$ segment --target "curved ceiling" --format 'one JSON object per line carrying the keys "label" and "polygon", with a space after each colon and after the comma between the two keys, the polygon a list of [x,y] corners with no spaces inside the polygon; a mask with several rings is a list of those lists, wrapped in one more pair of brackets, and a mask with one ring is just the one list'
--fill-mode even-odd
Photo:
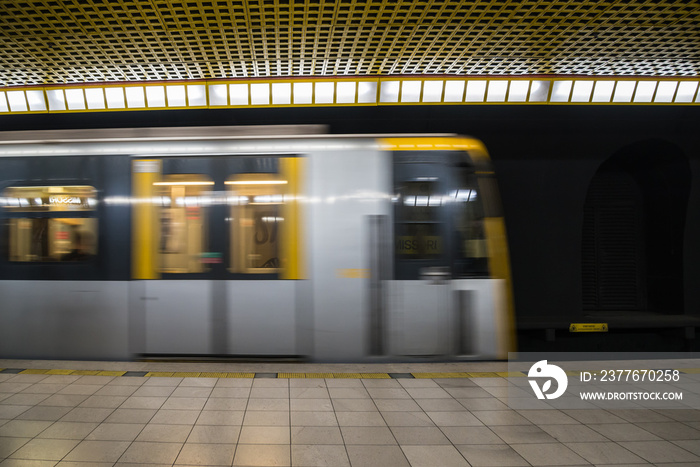
{"label": "curved ceiling", "polygon": [[700,4],[696,1],[584,1],[568,0],[532,1],[463,1],[459,0],[407,1],[400,0],[206,1],[175,2],[154,0],[86,1],[1,1],[0,23],[0,86],[89,82],[291,76],[382,76],[398,74],[497,75],[545,74],[667,76],[700,76]]}

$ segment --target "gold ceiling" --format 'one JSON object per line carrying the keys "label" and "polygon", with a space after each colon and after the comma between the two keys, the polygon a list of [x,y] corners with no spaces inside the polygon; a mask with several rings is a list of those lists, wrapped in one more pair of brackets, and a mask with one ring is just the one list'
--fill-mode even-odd
{"label": "gold ceiling", "polygon": [[700,3],[696,1],[604,1],[551,0],[547,1],[457,0],[415,1],[398,0],[198,1],[180,2],[149,0],[0,1],[0,86],[87,82],[294,76],[425,74],[471,75],[569,74],[586,75],[700,76]]}

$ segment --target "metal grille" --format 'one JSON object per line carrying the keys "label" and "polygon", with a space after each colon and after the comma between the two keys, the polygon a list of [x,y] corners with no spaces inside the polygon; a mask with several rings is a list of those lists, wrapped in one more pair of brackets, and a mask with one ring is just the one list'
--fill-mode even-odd
{"label": "metal grille", "polygon": [[496,0],[445,0],[423,1],[395,0],[308,0],[290,3],[276,0],[171,2],[154,0],[82,1],[69,2],[30,0],[19,2],[1,0],[0,5],[0,86],[88,82],[203,79],[252,77],[423,74],[473,75],[565,74],[667,76],[698,76],[700,72],[700,7],[697,2],[660,1]]}
{"label": "metal grille", "polygon": [[596,175],[589,190],[584,211],[584,220],[582,244],[582,273],[583,309],[589,311],[609,311],[638,310],[646,308],[643,292],[642,270],[644,266],[643,230],[641,216],[641,196],[633,178],[624,172],[613,172]]}

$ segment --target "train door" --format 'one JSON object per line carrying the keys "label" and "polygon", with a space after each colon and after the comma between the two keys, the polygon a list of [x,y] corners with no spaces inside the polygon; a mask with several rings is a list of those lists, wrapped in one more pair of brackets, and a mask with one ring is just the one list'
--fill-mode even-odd
{"label": "train door", "polygon": [[442,204],[443,195],[449,189],[449,172],[444,165],[438,164],[405,162],[399,155],[394,157],[394,280],[390,287],[389,305],[395,332],[395,352],[404,355],[431,355],[447,353],[447,349],[439,337],[445,334],[448,323],[448,311],[450,269],[446,252],[450,250],[448,230],[449,217]]}
{"label": "train door", "polygon": [[299,326],[298,312],[304,293],[304,279],[300,209],[298,202],[304,159],[296,156],[260,156],[232,158],[228,161],[227,176],[224,182],[226,203],[227,245],[225,262],[227,271],[225,290],[227,299],[225,319],[227,332],[226,353],[232,355],[276,356],[296,356],[303,352],[297,333]]}
{"label": "train door", "polygon": [[134,207],[133,267],[132,298],[132,353],[155,355],[271,355],[288,356],[297,354],[296,321],[299,280],[303,275],[301,249],[298,245],[299,209],[296,201],[301,171],[301,158],[262,155],[258,156],[185,156],[133,160]]}
{"label": "train door", "polygon": [[221,251],[221,241],[211,233],[220,229],[220,222],[212,199],[217,180],[213,176],[213,159],[196,157],[172,157],[157,159],[141,159],[133,161],[132,170],[134,197],[140,201],[133,206],[134,214],[132,278],[149,280],[132,282],[132,349],[134,353],[153,355],[199,355],[212,353],[215,322],[211,312],[217,290],[214,284],[220,266],[207,260],[212,252]]}
{"label": "train door", "polygon": [[481,203],[478,199],[474,169],[465,153],[443,151],[422,153],[398,152],[394,154],[394,252],[393,279],[389,284],[389,309],[393,343],[393,353],[401,355],[423,356],[462,353],[473,330],[463,328],[466,322],[462,316],[468,306],[463,301],[463,294],[455,292],[463,281],[453,281],[453,278],[477,278],[487,274],[488,264]]}

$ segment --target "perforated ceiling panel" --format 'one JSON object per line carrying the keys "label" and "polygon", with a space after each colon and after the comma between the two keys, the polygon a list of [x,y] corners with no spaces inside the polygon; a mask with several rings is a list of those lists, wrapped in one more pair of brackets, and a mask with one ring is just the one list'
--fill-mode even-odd
{"label": "perforated ceiling panel", "polygon": [[232,78],[239,77],[418,74],[474,75],[563,74],[676,76],[700,76],[700,4],[696,1],[594,1],[562,0],[540,1],[461,1],[457,0],[407,1],[398,0],[216,1],[171,2],[154,0],[114,1],[0,1],[0,86],[101,81]]}

